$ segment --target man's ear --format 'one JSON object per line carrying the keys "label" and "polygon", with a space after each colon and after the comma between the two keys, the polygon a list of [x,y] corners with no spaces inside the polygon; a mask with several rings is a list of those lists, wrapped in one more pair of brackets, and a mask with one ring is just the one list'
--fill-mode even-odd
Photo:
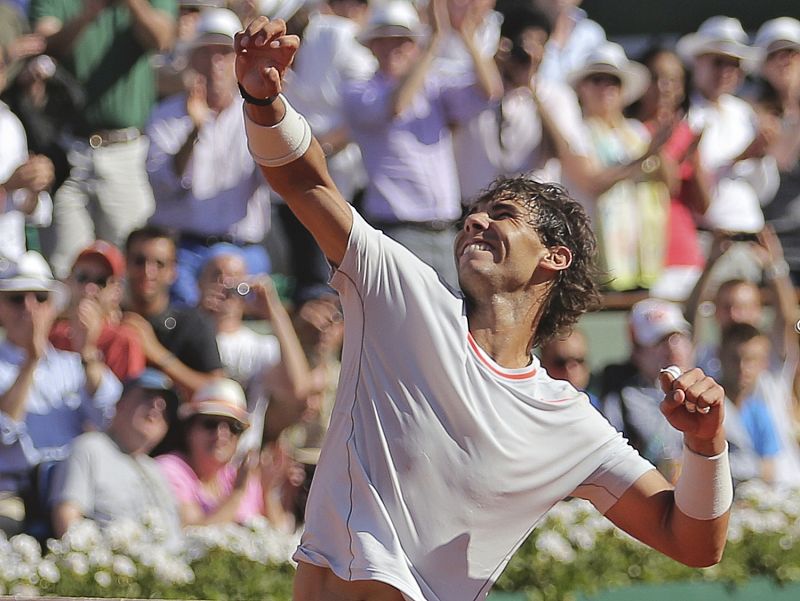
{"label": "man's ear", "polygon": [[573,258],[571,250],[564,246],[554,246],[549,248],[547,252],[540,262],[540,266],[553,271],[560,271],[566,269],[571,265]]}

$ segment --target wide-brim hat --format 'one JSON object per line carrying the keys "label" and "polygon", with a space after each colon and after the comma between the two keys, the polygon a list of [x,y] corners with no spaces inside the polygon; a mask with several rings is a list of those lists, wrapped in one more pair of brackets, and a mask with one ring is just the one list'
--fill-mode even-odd
{"label": "wide-brim hat", "polygon": [[691,64],[696,57],[706,54],[716,54],[733,57],[740,60],[742,69],[749,72],[756,66],[762,54],[760,50],[749,45],[749,38],[738,19],[722,16],[714,16],[703,22],[697,32],[685,35],[678,42],[676,46],[676,52],[687,64]]}
{"label": "wide-brim hat", "polygon": [[634,342],[641,346],[648,347],[658,343],[670,334],[679,333],[691,336],[691,325],[684,317],[679,305],[669,301],[653,298],[648,298],[637,303],[632,307],[629,316],[629,327]]}
{"label": "wide-brim hat", "polygon": [[189,43],[186,49],[190,51],[199,47],[217,45],[232,47],[235,34],[243,29],[240,19],[233,11],[225,8],[208,8],[201,11],[197,24],[194,38]]}
{"label": "wide-brim hat", "polygon": [[64,284],[54,279],[49,266],[45,260],[37,251],[26,251],[16,261],[0,257],[0,292],[11,292],[44,291],[51,294],[53,305],[59,313],[67,306],[69,299],[69,290]]}
{"label": "wide-brim hat", "polygon": [[246,398],[242,387],[235,381],[225,378],[215,380],[199,389],[192,397],[190,402],[182,405],[179,409],[178,416],[184,420],[196,415],[209,415],[227,417],[237,421],[247,428],[250,424],[250,419],[247,411]]}
{"label": "wide-brim hat", "polygon": [[768,55],[774,52],[785,49],[792,49],[800,52],[800,21],[794,18],[788,17],[780,17],[764,22],[755,36],[754,45],[762,50],[764,58]]}
{"label": "wide-brim hat", "polygon": [[636,62],[629,60],[621,46],[612,42],[605,42],[597,47],[590,53],[582,66],[569,73],[567,80],[573,88],[577,88],[579,83],[592,74],[606,74],[620,78],[622,98],[626,106],[636,101],[644,94],[650,82],[650,74],[646,67]]}
{"label": "wide-brim hat", "polygon": [[398,37],[405,38],[417,38],[425,36],[426,30],[421,23],[417,12],[413,5],[406,0],[390,0],[386,3],[373,7],[367,24],[358,35],[356,40],[365,45],[374,39]]}

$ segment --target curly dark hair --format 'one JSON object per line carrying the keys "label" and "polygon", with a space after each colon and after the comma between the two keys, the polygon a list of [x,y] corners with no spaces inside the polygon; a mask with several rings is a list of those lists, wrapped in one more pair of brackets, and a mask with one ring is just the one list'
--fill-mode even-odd
{"label": "curly dark hair", "polygon": [[600,308],[601,300],[598,284],[602,274],[595,262],[596,252],[596,238],[591,228],[590,219],[581,205],[569,196],[564,188],[556,184],[539,182],[526,177],[499,177],[477,197],[473,204],[504,198],[513,200],[529,211],[532,225],[545,247],[566,246],[572,253],[572,263],[567,269],[561,270],[551,284],[549,293],[541,309],[539,322],[533,340],[534,346],[540,346],[554,337],[568,333],[583,313]]}

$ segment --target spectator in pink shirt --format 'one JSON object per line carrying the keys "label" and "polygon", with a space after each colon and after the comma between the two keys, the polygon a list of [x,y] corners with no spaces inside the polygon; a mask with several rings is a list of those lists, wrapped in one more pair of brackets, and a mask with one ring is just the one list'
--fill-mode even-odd
{"label": "spectator in pink shirt", "polygon": [[253,452],[236,453],[240,435],[250,426],[244,392],[234,380],[220,379],[200,389],[189,403],[180,408],[179,415],[182,421],[184,437],[184,449],[159,456],[157,460],[172,488],[178,504],[180,517],[184,526],[234,522],[243,523],[261,515],[266,516],[276,527],[285,528],[287,524],[286,514],[281,507],[277,492],[278,482],[285,472],[277,462]]}

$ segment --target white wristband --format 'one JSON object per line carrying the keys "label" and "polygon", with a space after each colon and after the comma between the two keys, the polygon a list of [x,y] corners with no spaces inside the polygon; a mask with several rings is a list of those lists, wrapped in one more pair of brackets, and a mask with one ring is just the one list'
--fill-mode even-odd
{"label": "white wristband", "polygon": [[254,123],[249,117],[243,106],[244,119],[249,149],[255,161],[260,164],[267,167],[278,167],[288,164],[302,156],[309,148],[312,138],[311,128],[305,118],[296,111],[288,102],[285,97],[280,95],[285,107],[285,114],[282,120],[273,126],[265,126]]}
{"label": "white wristband", "polygon": [[733,501],[733,488],[728,455],[727,442],[726,447],[722,453],[712,457],[707,457],[693,452],[684,445],[682,469],[674,490],[675,504],[682,513],[697,520],[710,520],[720,517],[728,511]]}

